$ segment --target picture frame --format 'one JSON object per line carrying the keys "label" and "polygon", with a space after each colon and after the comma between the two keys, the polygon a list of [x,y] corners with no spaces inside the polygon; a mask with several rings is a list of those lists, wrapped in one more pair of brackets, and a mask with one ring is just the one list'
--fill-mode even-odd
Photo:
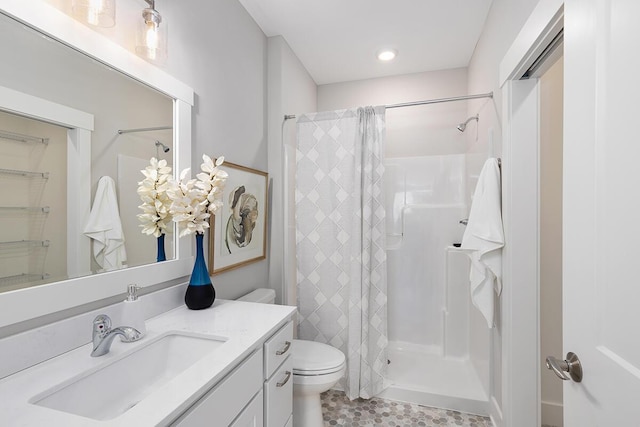
{"label": "picture frame", "polygon": [[222,199],[223,205],[216,215],[212,215],[210,219],[210,229],[208,258],[209,274],[213,275],[241,267],[251,263],[266,259],[267,228],[268,214],[268,173],[258,170],[225,161],[220,167],[228,173]]}

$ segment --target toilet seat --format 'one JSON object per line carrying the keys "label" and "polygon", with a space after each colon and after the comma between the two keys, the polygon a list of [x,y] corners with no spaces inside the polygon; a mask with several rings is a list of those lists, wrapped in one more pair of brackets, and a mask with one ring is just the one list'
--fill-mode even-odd
{"label": "toilet seat", "polygon": [[345,363],[345,355],[339,350],[327,344],[320,343],[306,340],[293,340],[292,347],[293,369],[294,375],[305,376],[314,376],[331,374],[343,370]]}

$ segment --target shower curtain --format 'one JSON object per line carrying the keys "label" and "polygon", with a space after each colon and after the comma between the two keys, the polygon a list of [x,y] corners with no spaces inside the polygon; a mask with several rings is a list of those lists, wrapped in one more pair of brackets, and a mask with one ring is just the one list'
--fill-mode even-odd
{"label": "shower curtain", "polygon": [[385,212],[383,198],[384,149],[383,142],[385,123],[384,107],[360,108],[303,115],[297,121],[296,182],[296,250],[299,318],[298,333],[299,338],[327,343],[343,351],[347,358],[347,373],[340,383],[349,398],[371,398],[382,390],[386,372],[387,314],[385,231]]}

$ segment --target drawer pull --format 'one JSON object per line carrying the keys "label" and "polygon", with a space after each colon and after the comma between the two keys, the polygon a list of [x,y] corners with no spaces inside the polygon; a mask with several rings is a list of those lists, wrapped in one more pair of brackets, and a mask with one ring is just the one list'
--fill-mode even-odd
{"label": "drawer pull", "polygon": [[281,350],[276,351],[276,355],[279,356],[280,356],[286,353],[289,349],[291,345],[291,342],[289,341],[285,341],[285,345],[283,349]]}
{"label": "drawer pull", "polygon": [[278,387],[279,388],[284,386],[289,380],[291,376],[291,371],[286,371],[286,377],[284,380],[284,381],[276,383],[276,387]]}

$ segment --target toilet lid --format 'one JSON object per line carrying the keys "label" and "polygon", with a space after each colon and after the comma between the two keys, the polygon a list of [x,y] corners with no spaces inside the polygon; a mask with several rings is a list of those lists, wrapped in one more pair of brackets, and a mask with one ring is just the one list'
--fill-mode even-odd
{"label": "toilet lid", "polygon": [[337,371],[342,368],[345,361],[345,355],[339,350],[327,344],[304,340],[293,340],[292,347],[293,368],[294,374],[303,375],[318,375],[330,373]]}

